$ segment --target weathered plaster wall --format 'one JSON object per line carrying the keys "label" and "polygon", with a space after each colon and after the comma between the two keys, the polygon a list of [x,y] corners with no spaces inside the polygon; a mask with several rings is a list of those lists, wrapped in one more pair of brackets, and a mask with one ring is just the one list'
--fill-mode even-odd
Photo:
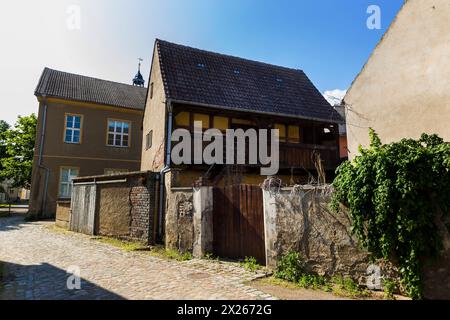
{"label": "weathered plaster wall", "polygon": [[76,179],[74,183],[97,183],[96,197],[95,228],[95,234],[100,235],[140,241],[146,243],[153,244],[155,239],[156,189],[157,174],[149,172],[136,172],[110,176],[105,176],[85,177]]}
{"label": "weathered plaster wall", "polygon": [[[336,214],[329,209],[330,193],[325,189],[313,189],[305,186],[272,191],[264,189],[264,207],[266,238],[266,253],[268,266],[274,268],[281,257],[287,253],[294,251],[299,252],[306,261],[307,268],[313,272],[330,277],[335,275],[349,276],[363,285],[367,284],[367,268],[371,265],[368,252],[360,247],[357,240],[351,233],[351,222],[346,213]],[[436,221],[442,234],[444,247],[440,257],[426,261],[423,272],[424,296],[428,299],[450,299],[450,234],[447,229],[450,225],[450,216],[444,216]],[[381,269],[381,276],[385,276],[399,279],[398,273],[391,263],[380,261],[376,263]]]}
{"label": "weathered plaster wall", "polygon": [[422,133],[437,134],[450,142],[450,69],[448,61],[450,61],[450,6],[448,0],[408,0],[387,33],[374,51],[371,57],[345,97],[347,123],[349,158],[355,158],[360,144],[367,146],[369,142],[368,130],[370,126],[379,133],[382,141],[388,143],[406,138],[419,138]]}
{"label": "weathered plaster wall", "polygon": [[363,250],[359,249],[357,240],[350,234],[350,222],[346,214],[336,215],[328,209],[329,197],[322,194],[324,190],[312,189],[296,189],[288,188],[278,192],[264,191],[264,207],[266,238],[266,246],[267,266],[276,268],[276,263],[284,255],[292,251],[300,252],[305,260],[308,270],[325,276],[346,275],[364,283],[367,269],[369,265],[369,255]]}
{"label": "weathered plaster wall", "polygon": [[194,217],[193,192],[192,188],[173,188],[167,187],[170,183],[170,182],[166,184],[167,195],[166,200],[165,229],[165,244],[167,248],[176,249],[182,252],[193,252],[194,236],[194,225],[193,221]]}
{"label": "weathered plaster wall", "polygon": [[128,237],[131,221],[130,206],[129,195],[130,187],[124,183],[117,184],[111,184],[98,186],[97,190],[98,200],[98,216],[97,225],[98,227],[97,234],[105,236]]}
{"label": "weathered plaster wall", "polygon": [[[158,51],[154,51],[149,87],[153,84],[153,97],[148,93],[144,116],[143,125],[142,155],[141,160],[141,171],[155,171],[159,172],[164,166],[165,139],[166,131],[166,101],[164,87],[161,72]],[[151,131],[153,131],[152,145],[150,149],[146,149],[146,135]]]}
{"label": "weathered plaster wall", "polygon": [[69,228],[70,216],[71,205],[70,201],[58,201],[57,203],[56,216],[55,225],[61,228],[67,229]]}
{"label": "weathered plaster wall", "polygon": [[194,215],[193,223],[194,233],[193,255],[198,258],[204,257],[207,254],[213,252],[213,187],[201,187],[194,189],[193,199]]}

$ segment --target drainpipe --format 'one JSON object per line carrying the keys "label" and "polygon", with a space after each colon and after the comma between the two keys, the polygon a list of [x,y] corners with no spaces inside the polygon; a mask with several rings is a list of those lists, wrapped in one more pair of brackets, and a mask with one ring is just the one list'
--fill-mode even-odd
{"label": "drainpipe", "polygon": [[41,133],[39,150],[39,154],[38,167],[41,169],[45,170],[44,191],[43,195],[43,199],[41,207],[41,215],[43,215],[46,207],[47,197],[48,187],[48,183],[50,171],[47,167],[43,166],[43,149],[44,145],[46,128],[47,114],[47,105],[46,98],[47,97],[43,96],[44,109],[43,114],[43,119]]}
{"label": "drainpipe", "polygon": [[173,115],[172,106],[169,101],[167,106],[168,112],[168,118],[167,135],[167,139],[165,161],[165,166],[160,172],[160,194],[159,192],[160,198],[159,204],[158,229],[158,235],[159,239],[162,239],[163,233],[163,215],[165,204],[164,198],[165,182],[165,175],[170,171],[171,155],[171,149],[172,129]]}

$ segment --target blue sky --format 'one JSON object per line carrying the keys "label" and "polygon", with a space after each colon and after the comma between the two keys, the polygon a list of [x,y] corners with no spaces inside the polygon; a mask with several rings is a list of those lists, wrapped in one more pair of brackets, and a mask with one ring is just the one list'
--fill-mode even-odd
{"label": "blue sky", "polygon": [[[3,103],[0,118],[12,123],[18,115],[26,115],[37,111],[37,103],[33,93],[41,72],[45,66],[57,69],[115,81],[129,83],[135,74],[138,56],[144,58],[143,73],[147,80],[154,39],[159,38],[204,49],[304,70],[321,92],[337,89],[344,90],[348,88],[389,26],[404,0],[290,0],[267,1],[263,0],[150,0],[17,0],[3,4],[0,14],[0,36],[4,45],[0,54],[0,94]],[[366,26],[368,5],[377,5],[381,8],[382,30],[369,30]],[[71,30],[67,27],[67,8],[71,5],[80,6],[81,29]]]}

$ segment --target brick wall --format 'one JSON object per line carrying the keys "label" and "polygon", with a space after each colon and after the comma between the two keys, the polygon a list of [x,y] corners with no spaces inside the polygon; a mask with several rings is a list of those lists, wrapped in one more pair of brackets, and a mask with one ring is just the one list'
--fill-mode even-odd
{"label": "brick wall", "polygon": [[155,182],[154,175],[146,179],[138,178],[137,185],[131,186],[130,195],[131,216],[130,237],[134,239],[141,239],[139,240],[151,239],[150,243],[153,243],[154,220],[155,206]]}

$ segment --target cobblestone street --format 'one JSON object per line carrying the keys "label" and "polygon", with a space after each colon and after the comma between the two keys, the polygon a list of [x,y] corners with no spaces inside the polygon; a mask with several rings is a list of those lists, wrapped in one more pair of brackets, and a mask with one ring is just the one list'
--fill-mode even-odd
{"label": "cobblestone street", "polygon": [[[50,222],[27,223],[20,217],[0,218],[0,260],[3,265],[5,276],[0,294],[0,299],[163,299],[243,299],[272,299],[274,298],[243,283],[256,278],[257,274],[248,272],[235,264],[201,260],[193,260],[185,262],[170,261],[140,253],[126,252],[118,248],[98,242],[85,235],[55,232],[49,229]],[[81,290],[67,290],[67,281],[70,275],[66,271],[72,267],[80,268]]]}

